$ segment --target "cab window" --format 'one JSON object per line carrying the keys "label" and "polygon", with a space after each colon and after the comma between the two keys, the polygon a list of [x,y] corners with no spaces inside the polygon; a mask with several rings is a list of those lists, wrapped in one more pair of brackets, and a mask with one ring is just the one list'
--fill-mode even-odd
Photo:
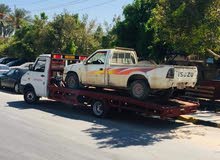
{"label": "cab window", "polygon": [[113,54],[113,55],[111,63],[114,64],[135,64],[135,59],[133,54],[131,53],[116,52],[114,53]]}
{"label": "cab window", "polygon": [[98,52],[90,58],[87,62],[87,64],[104,64],[106,59],[107,52]]}
{"label": "cab window", "polygon": [[33,71],[40,72],[44,72],[45,70],[46,63],[46,59],[42,58],[39,58],[35,65],[33,69]]}

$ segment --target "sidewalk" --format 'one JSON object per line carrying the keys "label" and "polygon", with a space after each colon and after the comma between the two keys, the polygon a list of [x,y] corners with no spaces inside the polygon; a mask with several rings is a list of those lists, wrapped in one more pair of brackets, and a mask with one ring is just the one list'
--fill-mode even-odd
{"label": "sidewalk", "polygon": [[183,115],[178,117],[178,120],[184,121],[191,122],[195,124],[208,126],[220,128],[220,112],[214,113],[216,112],[208,111],[198,111],[194,114],[188,115]]}

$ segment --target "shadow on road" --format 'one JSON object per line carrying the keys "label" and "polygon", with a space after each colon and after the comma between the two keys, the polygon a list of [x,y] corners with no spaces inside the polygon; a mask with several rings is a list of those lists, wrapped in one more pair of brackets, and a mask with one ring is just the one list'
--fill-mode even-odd
{"label": "shadow on road", "polygon": [[39,102],[39,104],[35,105],[29,105],[22,101],[8,102],[8,107],[13,107],[19,109],[28,109],[32,108],[53,114],[53,115],[71,119],[84,121],[92,123],[92,127],[82,131],[85,133],[94,138],[97,142],[99,148],[116,148],[132,146],[143,146],[152,145],[163,140],[168,139],[179,138],[175,133],[176,129],[183,126],[188,124],[173,122],[169,121],[143,117],[142,116],[138,116],[134,114],[128,113],[113,114],[110,119],[100,119],[93,116],[88,108],[73,107],[71,106],[65,105],[61,103],[53,101],[44,100]]}

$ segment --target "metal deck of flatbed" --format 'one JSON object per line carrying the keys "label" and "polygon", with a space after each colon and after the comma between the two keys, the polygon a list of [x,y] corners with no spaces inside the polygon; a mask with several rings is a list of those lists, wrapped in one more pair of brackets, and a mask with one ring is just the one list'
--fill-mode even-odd
{"label": "metal deck of flatbed", "polygon": [[160,101],[157,99],[142,101],[132,98],[128,96],[118,95],[117,92],[111,91],[99,91],[92,89],[71,89],[63,87],[57,87],[53,85],[49,86],[49,93],[50,93],[48,98],[54,100],[62,102],[68,104],[80,106],[90,106],[91,104],[94,100],[98,100],[103,101],[105,105],[109,107],[111,109],[124,109],[131,110],[149,115],[154,116],[161,116],[159,117],[163,119],[166,118],[178,117],[180,115],[188,114],[196,112],[197,108],[200,105],[196,102],[183,100],[181,99],[171,99],[168,101]]}

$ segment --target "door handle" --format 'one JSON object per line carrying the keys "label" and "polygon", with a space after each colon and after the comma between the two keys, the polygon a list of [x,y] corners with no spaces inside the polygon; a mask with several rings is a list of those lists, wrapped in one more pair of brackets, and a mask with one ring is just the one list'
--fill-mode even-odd
{"label": "door handle", "polygon": [[101,71],[104,69],[102,68],[98,69]]}
{"label": "door handle", "polygon": [[41,75],[41,77],[45,77],[45,75]]}

